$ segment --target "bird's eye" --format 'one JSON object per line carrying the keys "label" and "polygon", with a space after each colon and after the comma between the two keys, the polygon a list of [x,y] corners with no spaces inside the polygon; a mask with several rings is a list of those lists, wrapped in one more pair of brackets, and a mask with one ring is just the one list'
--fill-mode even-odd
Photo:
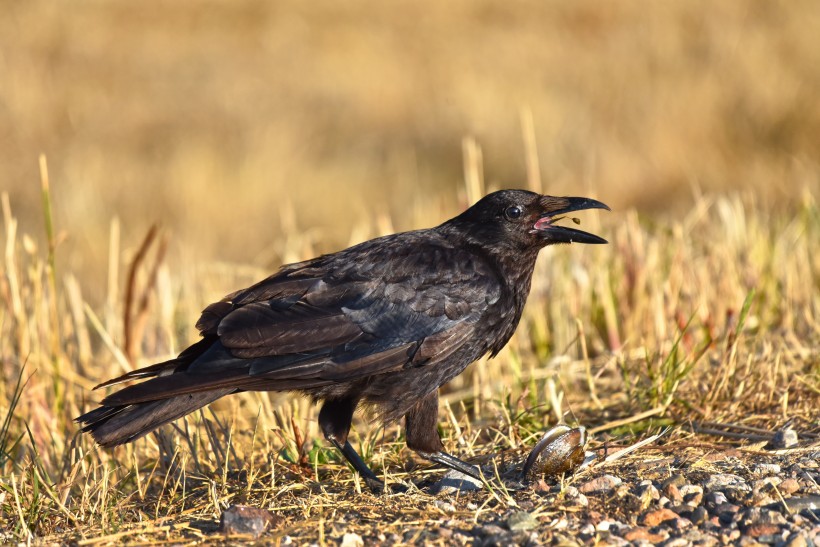
{"label": "bird's eye", "polygon": [[515,205],[507,208],[504,212],[506,218],[510,220],[514,220],[518,219],[522,216],[523,212],[522,207]]}

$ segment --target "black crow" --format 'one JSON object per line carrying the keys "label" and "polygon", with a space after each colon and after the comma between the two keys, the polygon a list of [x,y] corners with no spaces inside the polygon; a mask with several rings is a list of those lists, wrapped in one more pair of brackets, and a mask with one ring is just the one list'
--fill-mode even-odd
{"label": "black crow", "polygon": [[318,421],[325,436],[364,478],[374,492],[384,486],[347,441],[353,413],[361,403],[382,421],[405,419],[407,445],[424,458],[477,477],[477,469],[445,452],[437,431],[438,388],[462,372],[471,363],[488,353],[493,357],[505,346],[517,327],[529,292],[537,254],[542,247],[558,243],[607,243],[601,237],[554,223],[565,213],[592,208],[609,209],[605,204],[589,198],[544,196],[520,189],[492,192],[458,216],[436,227],[379,237],[338,252],[283,267],[269,278],[206,307],[196,325],[203,338],[183,351],[177,358],[125,374],[97,387],[133,380],[141,381],[104,397],[100,407],[76,418],[101,446],[111,447],[142,437],[155,428],[188,414],[224,396],[242,391],[298,391],[322,403]]}

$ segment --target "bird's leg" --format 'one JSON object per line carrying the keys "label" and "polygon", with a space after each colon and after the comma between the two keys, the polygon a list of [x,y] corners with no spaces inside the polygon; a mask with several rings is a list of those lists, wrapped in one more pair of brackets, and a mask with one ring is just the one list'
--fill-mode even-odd
{"label": "bird's leg", "polygon": [[384,491],[384,483],[374,474],[347,440],[352,421],[352,417],[357,403],[355,399],[345,398],[346,399],[329,400],[324,403],[319,414],[318,422],[326,439],[334,445],[365,481],[372,493],[379,494]]}
{"label": "bird's leg", "polygon": [[408,447],[417,452],[421,457],[450,468],[477,479],[482,480],[478,467],[469,464],[444,451],[443,446],[437,430],[438,414],[438,392],[434,391],[416,404],[405,416],[406,426],[406,440]]}

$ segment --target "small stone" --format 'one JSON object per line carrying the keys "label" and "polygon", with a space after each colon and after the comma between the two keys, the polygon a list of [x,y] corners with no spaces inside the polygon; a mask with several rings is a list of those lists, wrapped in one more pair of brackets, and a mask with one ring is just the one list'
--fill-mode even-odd
{"label": "small stone", "polygon": [[776,486],[777,486],[783,481],[778,477],[768,477],[753,481],[752,485],[752,489],[753,493],[763,492],[764,493],[769,492],[773,492]]}
{"label": "small stone", "polygon": [[688,539],[681,537],[673,538],[668,541],[664,543],[664,547],[686,547],[691,544]]}
{"label": "small stone", "polygon": [[683,474],[677,473],[664,480],[661,484],[661,488],[664,489],[671,485],[677,487],[683,486],[687,482],[686,478]]}
{"label": "small stone", "polygon": [[551,488],[549,484],[542,478],[541,478],[531,484],[530,488],[535,492],[541,494],[546,494],[550,492]]}
{"label": "small stone", "polygon": [[773,449],[786,449],[794,447],[798,444],[798,436],[795,430],[788,428],[778,430],[769,443]]}
{"label": "small stone", "polygon": [[343,536],[340,547],[363,547],[364,543],[363,539],[360,535],[353,533],[345,533]]}
{"label": "small stone", "polygon": [[777,475],[781,473],[781,469],[780,465],[776,464],[766,463],[761,463],[755,465],[752,469],[752,473],[757,476],[762,476]]}
{"label": "small stone", "polygon": [[522,511],[518,511],[511,514],[506,521],[508,528],[512,531],[525,531],[537,528],[539,524],[538,520],[529,513]]}
{"label": "small stone", "polygon": [[706,521],[708,517],[708,513],[704,506],[699,506],[694,509],[690,518],[694,525],[698,525],[701,523]]}
{"label": "small stone", "polygon": [[669,523],[674,529],[679,530],[684,530],[689,528],[692,526],[692,522],[686,518],[678,517]]}
{"label": "small stone", "polygon": [[749,508],[741,512],[740,518],[745,525],[757,524],[762,523],[769,524],[773,523],[767,520],[768,516],[768,511],[760,508]]}
{"label": "small stone", "polygon": [[815,511],[820,510],[820,496],[816,495],[796,498],[791,498],[784,501],[789,510],[793,512],[798,513],[804,510]]}
{"label": "small stone", "polygon": [[620,478],[610,475],[605,475],[593,479],[581,485],[579,489],[581,493],[588,494],[593,494],[606,493],[611,491],[621,484],[622,480]]}
{"label": "small stone", "polygon": [[596,530],[594,525],[591,523],[586,523],[579,529],[579,533],[582,535],[589,536],[593,536],[594,535]]}
{"label": "small stone", "polygon": [[721,533],[720,537],[721,541],[725,544],[731,543],[735,541],[740,538],[741,534],[740,530],[734,529],[724,533]]}
{"label": "small stone", "polygon": [[646,526],[653,527],[665,522],[674,520],[678,518],[677,514],[669,509],[663,508],[644,514],[640,521],[640,523]]}
{"label": "small stone", "polygon": [[269,529],[274,528],[283,522],[283,517],[276,515],[265,509],[254,507],[234,505],[225,510],[220,517],[220,521],[219,532],[226,534],[235,534],[250,535],[257,537]]}
{"label": "small stone", "polygon": [[745,534],[751,537],[758,538],[765,535],[773,535],[777,533],[781,528],[777,526],[772,524],[756,524],[746,527]]}
{"label": "small stone", "polygon": [[688,505],[684,504],[679,504],[677,505],[673,505],[668,507],[668,509],[683,517],[687,518],[691,515],[692,511],[692,507]]}
{"label": "small stone", "polygon": [[636,490],[636,495],[640,500],[642,509],[646,509],[652,504],[652,502],[660,499],[660,493],[657,488],[653,485],[651,481],[643,481]]}
{"label": "small stone", "polygon": [[786,478],[778,487],[779,491],[785,496],[788,496],[800,490],[799,482],[792,478]]}
{"label": "small stone", "polygon": [[659,534],[650,532],[649,528],[641,527],[634,527],[622,535],[623,539],[634,543],[640,541],[649,542],[653,544],[657,544],[663,541],[665,537]]}
{"label": "small stone", "polygon": [[478,535],[484,536],[488,536],[503,535],[505,532],[505,530],[499,526],[494,524],[487,524],[477,529]]}
{"label": "small stone", "polygon": [[683,496],[680,491],[678,487],[674,484],[670,483],[671,484],[666,485],[663,490],[665,495],[669,498],[670,502],[674,504],[680,504],[683,500]]}
{"label": "small stone", "polygon": [[574,502],[578,505],[582,507],[587,507],[589,506],[589,502],[587,496],[579,493],[578,496],[573,499]]}
{"label": "small stone", "polygon": [[679,488],[680,493],[686,498],[686,497],[696,493],[703,495],[703,487],[699,485],[691,484],[685,484]]}
{"label": "small stone", "polygon": [[564,493],[565,500],[571,502],[575,505],[586,507],[589,505],[588,499],[585,495],[580,493],[579,489],[573,486],[569,486],[565,488]]}
{"label": "small stone", "polygon": [[451,503],[447,501],[443,500],[434,500],[433,505],[442,511],[446,513],[454,513],[456,510],[455,506]]}
{"label": "small stone", "polygon": [[714,474],[704,481],[703,486],[704,489],[709,491],[720,490],[730,487],[736,487],[740,485],[744,485],[748,487],[743,478],[733,474]]}
{"label": "small stone", "polygon": [[737,505],[729,503],[725,503],[715,507],[715,512],[718,516],[721,524],[729,524],[735,521],[735,519],[740,509],[741,508]]}
{"label": "small stone", "polygon": [[458,492],[464,492],[478,490],[484,487],[482,482],[475,478],[455,470],[451,469],[433,486],[432,491],[437,494],[448,494]]}
{"label": "small stone", "polygon": [[728,501],[724,493],[718,491],[716,492],[709,492],[705,497],[706,502],[707,506],[711,508],[716,507]]}

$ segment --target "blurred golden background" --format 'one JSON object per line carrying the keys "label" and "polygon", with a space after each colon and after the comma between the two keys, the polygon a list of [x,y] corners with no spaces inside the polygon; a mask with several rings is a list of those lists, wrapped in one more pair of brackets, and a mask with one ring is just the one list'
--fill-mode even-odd
{"label": "blurred golden background", "polygon": [[818,189],[820,141],[820,5],[816,1],[516,2],[458,0],[447,2],[138,2],[3,2],[0,24],[0,184],[21,224],[18,231],[39,238],[42,231],[38,154],[48,156],[56,228],[66,236],[57,253],[58,266],[89,275],[89,298],[99,302],[107,259],[110,221],[120,218],[124,249],[134,248],[152,223],[159,223],[171,234],[169,260],[223,259],[271,269],[286,258],[276,244],[288,229],[302,234],[320,251],[331,251],[380,231],[410,229],[438,223],[464,207],[462,141],[469,136],[481,147],[486,187],[527,187],[527,150],[535,150],[544,191],[556,194],[592,194],[621,211],[632,205],[644,212],[685,211],[699,192],[737,190],[758,196],[761,203],[788,204]]}
{"label": "blurred golden background", "polygon": [[[312,523],[339,509],[346,487],[301,487],[306,472],[327,486],[357,481],[315,428],[316,408],[304,399],[261,393],[239,393],[139,441],[110,451],[97,449],[72,420],[106,395],[91,389],[101,381],[172,356],[198,337],[193,325],[204,306],[267,275],[280,266],[384,233],[433,226],[453,216],[484,192],[501,187],[527,187],[558,195],[585,195],[607,202],[614,211],[584,212],[581,228],[607,237],[611,244],[544,249],[523,319],[510,344],[492,361],[480,360],[442,390],[441,426],[447,449],[463,458],[532,446],[548,426],[564,420],[589,426],[593,443],[627,442],[674,427],[664,444],[669,453],[691,449],[693,420],[777,430],[787,424],[801,434],[820,435],[820,208],[820,1],[772,1],[425,1],[85,1],[0,0],[0,399],[0,522],[9,522],[6,541],[67,543],[159,522],[160,514],[196,523],[215,519],[233,496],[259,506],[272,504],[299,528],[300,543],[324,542]],[[357,421],[353,438],[370,467],[404,477],[412,459],[395,424],[383,428]],[[374,529],[414,527],[423,521],[402,496],[378,501],[403,518],[375,520]],[[469,520],[468,529],[486,512],[484,503]],[[248,473],[246,485],[227,471]]]}

